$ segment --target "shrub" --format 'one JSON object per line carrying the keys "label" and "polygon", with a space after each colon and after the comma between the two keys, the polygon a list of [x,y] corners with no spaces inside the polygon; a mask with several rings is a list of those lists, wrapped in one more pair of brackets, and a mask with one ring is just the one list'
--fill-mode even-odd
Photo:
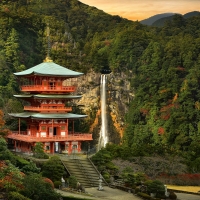
{"label": "shrub", "polygon": [[74,188],[78,187],[77,186],[77,182],[78,182],[75,176],[70,176],[68,180],[69,184],[69,187]]}
{"label": "shrub", "polygon": [[170,191],[169,194],[169,198],[173,200],[176,200],[177,199],[177,195],[172,191]]}
{"label": "shrub", "polygon": [[[65,200],[83,200],[83,198],[81,198],[70,196],[62,196],[62,199]],[[90,200],[85,198],[84,198],[84,200]]]}
{"label": "shrub", "polygon": [[137,188],[136,186],[135,191],[136,194],[140,192],[140,188],[138,186]]}
{"label": "shrub", "polygon": [[107,162],[105,165],[107,169],[111,170],[118,171],[118,167],[111,162]]}
{"label": "shrub", "polygon": [[19,167],[20,169],[29,164],[29,161],[28,161],[23,158],[19,156],[15,156],[16,162],[16,167]]}
{"label": "shrub", "polygon": [[54,187],[56,188],[60,188],[58,187],[62,185],[61,181],[55,181],[54,183]]}
{"label": "shrub", "polygon": [[110,181],[110,174],[107,172],[106,171],[103,175],[103,177],[106,181],[107,182],[109,183]]}
{"label": "shrub", "polygon": [[25,176],[23,182],[24,187],[22,191],[22,194],[27,197],[32,199],[33,200],[37,200],[39,199],[44,200],[48,200],[52,199],[55,200],[59,200],[61,195],[55,191],[52,187],[52,185],[45,181],[43,177],[39,174],[32,173]]}
{"label": "shrub", "polygon": [[127,184],[131,186],[136,185],[140,185],[141,183],[142,182],[146,180],[146,178],[145,174],[141,173],[134,173],[133,169],[130,167],[126,167],[122,172],[122,177]]}
{"label": "shrub", "polygon": [[28,198],[17,192],[11,191],[13,192],[9,192],[8,197],[9,200],[32,200]]}
{"label": "shrub", "polygon": [[33,157],[40,159],[47,159],[50,157],[44,152],[43,145],[41,142],[37,142],[35,146],[34,147],[33,153],[34,151]]}
{"label": "shrub", "polygon": [[42,174],[43,176],[48,178],[52,180],[53,182],[61,179],[61,178],[64,174],[65,172],[64,167],[58,156],[54,156],[52,157],[46,162],[45,163],[42,168]]}
{"label": "shrub", "polygon": [[156,193],[158,195],[164,195],[165,193],[165,187],[163,183],[157,180],[153,180],[155,181],[151,181],[147,183],[147,189],[148,193]]}
{"label": "shrub", "polygon": [[51,185],[51,186],[54,190],[54,184],[49,178],[43,177],[43,180]]}
{"label": "shrub", "polygon": [[40,172],[40,168],[37,168],[36,164],[32,161],[30,161],[30,163],[22,167],[21,171],[25,173],[25,174],[32,173],[30,172],[35,173],[39,173]]}
{"label": "shrub", "polygon": [[200,157],[196,158],[193,162],[192,160],[189,164],[189,170],[192,172],[200,173]]}
{"label": "shrub", "polygon": [[199,185],[200,175],[200,174],[180,174],[176,176],[175,176],[174,180],[174,184],[179,185],[187,185],[185,186],[190,185],[197,186]]}
{"label": "shrub", "polygon": [[140,192],[138,193],[137,194],[137,195],[145,199],[150,200],[152,199],[152,197],[145,193]]}

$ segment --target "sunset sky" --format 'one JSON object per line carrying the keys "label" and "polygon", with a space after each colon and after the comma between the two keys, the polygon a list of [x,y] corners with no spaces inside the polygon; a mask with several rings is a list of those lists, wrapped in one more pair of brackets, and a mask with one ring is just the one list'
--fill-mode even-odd
{"label": "sunset sky", "polygon": [[151,16],[162,13],[177,13],[184,14],[191,11],[199,11],[200,9],[200,0],[80,0],[80,2],[81,2],[88,5],[93,6],[107,13],[114,15],[118,15],[124,18],[125,18],[136,21],[136,20],[140,20],[145,19]]}

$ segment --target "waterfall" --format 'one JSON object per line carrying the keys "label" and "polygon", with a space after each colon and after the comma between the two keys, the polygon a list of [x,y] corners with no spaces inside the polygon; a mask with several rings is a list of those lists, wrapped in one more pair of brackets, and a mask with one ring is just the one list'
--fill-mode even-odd
{"label": "waterfall", "polygon": [[105,146],[108,142],[108,137],[107,120],[106,103],[106,86],[107,76],[104,74],[102,74],[101,77],[100,91],[101,103],[101,127],[99,139],[98,145],[98,149],[99,151],[102,147],[106,147]]}

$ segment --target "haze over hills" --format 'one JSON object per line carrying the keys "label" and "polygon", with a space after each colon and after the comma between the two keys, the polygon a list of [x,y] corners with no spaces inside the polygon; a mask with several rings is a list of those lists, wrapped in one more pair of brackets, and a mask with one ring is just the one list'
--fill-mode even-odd
{"label": "haze over hills", "polygon": [[[159,19],[153,23],[152,22],[152,26],[155,26],[160,27],[165,25],[163,24],[167,21],[172,20],[172,19],[174,16],[173,14],[172,16],[161,18]],[[187,13],[183,15],[179,14],[180,15],[184,18],[187,19],[191,17],[193,17],[199,15],[200,13],[199,11],[194,11]]]}
{"label": "haze over hills", "polygon": [[[139,22],[145,25],[147,25],[152,26],[150,25],[157,26],[163,26],[165,22],[165,21],[170,20],[172,19],[175,14],[181,15],[182,14],[176,13],[165,13],[161,14],[158,14],[150,17]],[[192,11],[190,12],[189,12],[183,15],[182,16],[186,19],[191,17],[199,15],[200,13],[199,11]]]}
{"label": "haze over hills", "polygon": [[156,21],[162,18],[173,16],[175,13],[161,13],[163,14],[158,14],[150,17],[139,22],[145,25],[151,25]]}

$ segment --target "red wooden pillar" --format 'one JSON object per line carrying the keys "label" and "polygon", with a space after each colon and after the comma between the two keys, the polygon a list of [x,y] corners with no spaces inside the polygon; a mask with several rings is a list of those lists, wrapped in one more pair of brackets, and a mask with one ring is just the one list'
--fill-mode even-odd
{"label": "red wooden pillar", "polygon": [[28,143],[24,143],[24,150],[27,154],[28,150]]}
{"label": "red wooden pillar", "polygon": [[27,143],[27,152],[30,153],[30,143]]}
{"label": "red wooden pillar", "polygon": [[20,147],[22,153],[23,151],[23,141],[20,141]]}
{"label": "red wooden pillar", "polygon": [[32,152],[34,155],[34,151],[35,145],[37,143],[34,142],[30,145],[32,145]]}
{"label": "red wooden pillar", "polygon": [[78,152],[81,152],[81,143],[82,142],[78,141]]}
{"label": "red wooden pillar", "polygon": [[31,153],[32,148],[32,144],[30,142],[29,144],[29,153]]}
{"label": "red wooden pillar", "polygon": [[24,152],[27,152],[27,144],[28,143],[24,142]]}
{"label": "red wooden pillar", "polygon": [[22,142],[22,151],[25,152],[25,142]]}
{"label": "red wooden pillar", "polygon": [[42,145],[43,143],[43,150],[45,153],[45,143],[43,141]]}
{"label": "red wooden pillar", "polygon": [[22,148],[22,146],[21,141],[19,141],[19,143],[18,148],[20,152]]}
{"label": "red wooden pillar", "polygon": [[68,123],[69,123],[67,118],[66,130],[66,136],[68,136],[69,132],[68,127]]}
{"label": "red wooden pillar", "polygon": [[74,119],[73,121],[73,135],[74,133]]}
{"label": "red wooden pillar", "polygon": [[16,139],[14,142],[15,153],[16,152],[17,144],[16,143]]}
{"label": "red wooden pillar", "polygon": [[50,142],[50,153],[53,154],[54,154],[54,142]]}
{"label": "red wooden pillar", "polygon": [[72,143],[73,142],[69,141],[68,152],[69,156],[72,152]]}

